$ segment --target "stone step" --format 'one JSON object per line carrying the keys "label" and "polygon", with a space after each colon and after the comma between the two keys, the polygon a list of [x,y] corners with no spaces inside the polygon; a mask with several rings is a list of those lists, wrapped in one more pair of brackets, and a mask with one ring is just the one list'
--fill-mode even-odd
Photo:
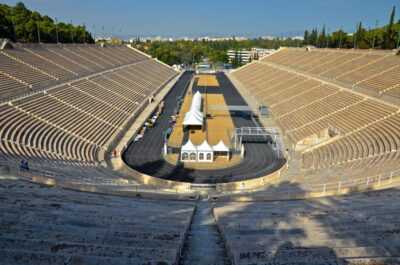
{"label": "stone step", "polygon": [[307,248],[297,248],[285,249],[287,247],[283,245],[278,250],[272,251],[259,250],[259,251],[246,250],[238,252],[236,252],[235,259],[238,260],[249,259],[253,262],[276,261],[280,263],[293,262],[323,261],[326,260],[336,259],[340,260],[344,258],[361,257],[390,257],[390,253],[383,247],[365,247],[343,248],[329,248],[325,247]]}
{"label": "stone step", "polygon": [[151,256],[155,259],[164,260],[173,260],[177,253],[177,249],[153,249],[139,248],[117,247],[86,244],[81,244],[70,242],[54,242],[42,240],[32,240],[2,239],[0,243],[3,249],[18,251],[28,250],[34,252],[39,252],[52,253],[64,255],[74,255],[111,257],[131,258],[132,257],[138,259],[149,260]]}
{"label": "stone step", "polygon": [[182,259],[180,262],[181,265],[190,265],[194,264],[209,265],[230,265],[231,263],[229,259],[227,258],[220,258],[216,259],[211,257],[205,256],[190,256],[192,257]]}
{"label": "stone step", "polygon": [[[81,255],[68,255],[52,254],[41,252],[37,252],[20,250],[14,251],[15,250],[10,250],[0,249],[0,257],[1,263],[9,265],[18,265],[22,264],[27,265],[35,265],[39,264],[44,265],[65,264],[72,265],[107,265],[111,264],[115,265],[136,264],[141,264],[145,262],[147,264],[156,265],[158,262],[150,258],[146,261],[147,260],[140,260],[133,258],[107,257],[93,257]],[[175,264],[172,262],[161,260],[166,263],[159,263],[162,264]]]}

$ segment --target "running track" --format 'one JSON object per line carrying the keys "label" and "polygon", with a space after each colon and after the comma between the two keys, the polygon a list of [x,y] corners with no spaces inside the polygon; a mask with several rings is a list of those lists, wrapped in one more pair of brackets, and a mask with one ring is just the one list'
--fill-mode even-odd
{"label": "running track", "polygon": [[[158,120],[156,126],[148,131],[144,137],[140,140],[131,144],[123,155],[124,161],[131,167],[136,170],[145,174],[164,179],[194,183],[214,183],[231,182],[250,179],[263,176],[276,170],[285,161],[277,160],[271,146],[263,142],[258,142],[254,139],[246,138],[250,141],[244,143],[246,153],[245,157],[241,163],[232,167],[224,169],[208,170],[196,170],[183,168],[182,165],[174,166],[165,161],[162,156],[162,150],[164,143],[163,137],[164,131],[168,128],[170,116],[173,114],[174,107],[178,98],[182,94],[186,84],[191,77],[191,73],[186,72],[170,91],[165,99],[165,107],[163,113]],[[207,93],[223,93],[225,100],[228,105],[246,105],[245,102],[227,77],[222,72],[217,75],[220,87],[216,88],[207,87]],[[249,127],[262,126],[253,120],[242,115],[233,115],[232,117],[235,127]],[[194,86],[194,91],[198,90],[202,93],[205,88]]]}

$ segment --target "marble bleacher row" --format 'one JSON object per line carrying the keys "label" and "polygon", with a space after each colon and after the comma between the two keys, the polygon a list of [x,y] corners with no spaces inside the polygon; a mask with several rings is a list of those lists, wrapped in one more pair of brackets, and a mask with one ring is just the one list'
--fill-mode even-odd
{"label": "marble bleacher row", "polygon": [[309,51],[302,49],[285,49],[274,54],[263,60],[296,69],[330,78],[369,89],[389,96],[400,97],[400,56],[393,55],[392,51],[371,51],[320,49],[316,49]]}
{"label": "marble bleacher row", "polygon": [[400,210],[400,205],[397,201],[400,195],[400,190],[390,190],[316,199],[287,201],[265,202],[237,202],[215,203],[213,211],[233,265],[262,264],[398,264],[400,253],[400,243],[398,235],[400,228],[398,217]]}
{"label": "marble bleacher row", "polygon": [[[397,114],[363,129],[325,145],[312,151],[303,154],[304,169],[314,169],[312,173],[318,175],[322,179],[329,179],[329,181],[338,181],[344,178],[340,173],[343,169],[349,169],[352,171],[345,174],[354,176],[371,175],[377,175],[392,170],[399,170],[400,152],[400,115]],[[333,174],[335,172],[340,174]]]}
{"label": "marble bleacher row", "polygon": [[305,174],[314,176],[309,180],[314,180],[318,177],[322,182],[340,180],[356,176],[360,177],[366,174],[378,174],[382,172],[400,169],[399,165],[400,119],[399,108],[393,105],[389,105],[359,93],[285,69],[265,63],[268,59],[263,62],[255,62],[232,73],[251,93],[263,103],[269,106],[272,114],[278,123],[289,138],[295,144],[312,135],[317,135],[325,129],[333,128],[339,132],[340,139],[305,153],[303,157],[303,168],[311,172],[299,173],[299,177],[303,178]]}
{"label": "marble bleacher row", "polygon": [[42,186],[33,183],[11,178],[2,177],[0,184],[1,201],[0,214],[0,259],[2,264],[52,264],[94,264],[177,264],[194,211],[194,204],[189,202],[154,201],[102,195],[70,191],[62,189]]}
{"label": "marble bleacher row", "polygon": [[117,133],[121,132],[125,124],[131,120],[150,95],[157,93],[161,86],[177,73],[173,70],[153,60],[147,60],[127,67],[66,84],[54,89],[48,90],[32,96],[21,99],[0,107],[0,138],[0,150],[3,157],[14,162],[24,159],[28,161],[33,165],[37,164],[50,170],[59,168],[64,165],[73,165],[84,168],[90,166],[96,166],[99,161],[99,152],[105,151]]}
{"label": "marble bleacher row", "polygon": [[18,94],[53,85],[80,77],[120,66],[148,60],[148,57],[125,46],[114,45],[103,47],[96,45],[71,44],[67,45],[57,44],[43,44],[39,45],[25,44],[12,44],[16,49],[5,49],[0,51],[0,98],[14,96]]}
{"label": "marble bleacher row", "polygon": [[282,128],[295,143],[313,134],[316,134],[329,125],[333,126],[345,134],[350,133],[369,124],[390,116],[395,114],[399,109],[364,96],[339,87],[287,71],[273,66],[260,63],[254,63],[244,68],[234,73],[234,74],[251,93],[270,107],[272,113]]}

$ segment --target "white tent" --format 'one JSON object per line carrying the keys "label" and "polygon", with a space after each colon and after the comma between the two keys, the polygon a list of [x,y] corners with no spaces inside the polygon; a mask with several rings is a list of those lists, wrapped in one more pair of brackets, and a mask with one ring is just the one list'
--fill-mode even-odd
{"label": "white tent", "polygon": [[212,147],[208,144],[207,140],[203,140],[205,141],[200,145],[197,148],[198,151],[213,152],[213,147]]}
{"label": "white tent", "polygon": [[181,147],[181,161],[187,162],[192,161],[197,161],[197,146],[192,143],[189,138],[187,143]]}
{"label": "white tent", "polygon": [[193,96],[192,102],[191,109],[196,108],[194,109],[200,110],[201,106],[201,102],[202,98],[201,99],[201,94],[198,90]]}
{"label": "white tent", "polygon": [[222,140],[220,140],[220,141],[217,145],[213,146],[213,150],[219,152],[229,152],[229,148],[224,144]]}
{"label": "white tent", "polygon": [[202,99],[201,94],[198,90],[193,96],[190,110],[185,114],[185,117],[183,123],[184,126],[203,126],[203,114],[201,111],[201,103]]}
{"label": "white tent", "polygon": [[203,124],[203,115],[202,113],[197,111],[198,110],[190,110],[190,111],[186,113],[184,118],[183,125],[186,126],[191,126],[189,125],[196,126],[202,126]]}
{"label": "white tent", "polygon": [[217,145],[213,146],[213,151],[218,155],[222,153],[226,153],[226,157],[228,158],[229,161],[229,148],[224,144],[222,140],[220,140],[220,141]]}
{"label": "white tent", "polygon": [[208,144],[207,140],[203,140],[205,141],[200,145],[198,147],[198,160],[201,162],[212,162],[213,160],[213,148]]}
{"label": "white tent", "polygon": [[183,151],[187,151],[188,152],[193,151],[197,152],[197,146],[192,143],[190,139],[189,139],[187,143],[186,144],[182,146],[181,150]]}

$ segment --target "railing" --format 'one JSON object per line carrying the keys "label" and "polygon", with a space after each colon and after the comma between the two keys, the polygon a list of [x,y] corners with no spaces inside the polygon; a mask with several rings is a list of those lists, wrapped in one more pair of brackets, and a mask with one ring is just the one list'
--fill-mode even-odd
{"label": "railing", "polygon": [[[238,200],[249,201],[287,200],[304,199],[328,196],[342,195],[356,192],[360,192],[383,189],[398,186],[400,183],[400,170],[387,172],[377,175],[334,182],[312,185],[306,185],[299,183],[287,184],[290,185],[299,185],[295,187],[279,187],[280,181],[278,176],[268,180],[265,185],[258,188],[249,189],[244,186],[236,189],[219,189],[217,184],[187,184],[184,188],[180,187],[172,188],[140,184],[136,182],[121,178],[116,179],[92,177],[88,178],[80,176],[73,180],[68,176],[36,167],[32,167],[28,170],[21,169],[16,163],[0,160],[0,166],[15,174],[46,185],[59,186],[65,188],[77,190],[115,195],[156,198],[185,199],[190,199],[194,200],[198,198],[198,187],[212,189],[210,193],[212,199],[217,201]],[[212,188],[216,187],[216,191]]]}
{"label": "railing", "polygon": [[[190,189],[190,185],[186,190],[175,188],[163,188],[155,186],[139,184],[136,182],[121,178],[117,179],[107,178],[86,177],[78,176],[77,178],[73,179],[69,176],[47,170],[34,166],[30,166],[28,170],[21,167],[15,163],[7,162],[9,161],[0,160],[0,168],[2,167],[12,173],[39,183],[51,186],[57,186],[69,189],[82,191],[114,195],[136,197],[172,199],[197,200],[198,196],[197,192]],[[97,174],[93,171],[93,175]]]}
{"label": "railing", "polygon": [[[214,196],[213,200],[242,200],[246,201],[259,200],[265,201],[272,200],[285,200],[304,199],[328,196],[341,195],[357,192],[362,192],[376,190],[393,187],[400,185],[400,170],[396,171],[387,172],[377,175],[334,182],[329,182],[321,184],[311,185],[298,184],[298,187],[278,187],[280,182],[276,182],[276,186],[270,185],[263,188],[263,190],[259,189],[236,190],[224,191],[224,194]],[[296,183],[291,185],[297,185]]]}

